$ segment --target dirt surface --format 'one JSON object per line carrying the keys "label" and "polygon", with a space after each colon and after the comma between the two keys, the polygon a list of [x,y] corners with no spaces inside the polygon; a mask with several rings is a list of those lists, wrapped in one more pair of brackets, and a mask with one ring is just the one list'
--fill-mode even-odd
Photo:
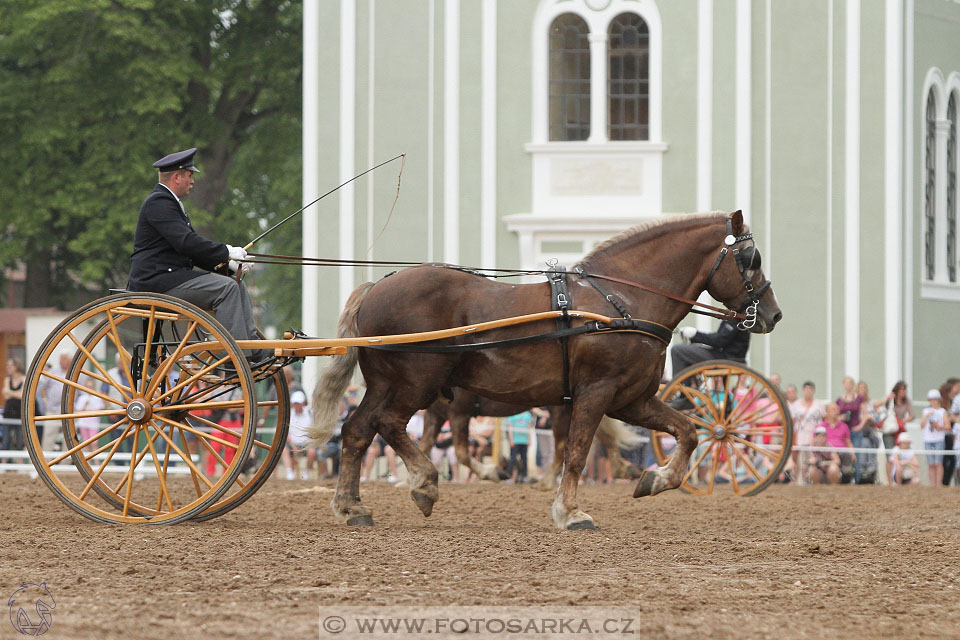
{"label": "dirt surface", "polygon": [[[319,630],[319,610],[358,605],[477,605],[551,605],[575,614],[583,605],[614,605],[634,619],[629,631],[659,638],[750,637],[803,638],[960,637],[960,491],[949,489],[866,487],[773,487],[755,498],[693,497],[677,492],[634,501],[629,484],[581,487],[581,507],[595,518],[599,531],[556,531],[549,514],[553,495],[514,485],[441,485],[441,500],[430,518],[423,518],[404,490],[385,483],[362,484],[363,501],[374,510],[376,528],[352,528],[335,522],[329,508],[333,485],[271,480],[244,506],[211,522],[168,526],[104,525],[88,521],[65,506],[40,482],[18,474],[0,475],[0,596],[8,597],[23,583],[46,583],[57,604],[47,638],[332,638]],[[0,639],[20,637],[11,624],[0,619]]]}

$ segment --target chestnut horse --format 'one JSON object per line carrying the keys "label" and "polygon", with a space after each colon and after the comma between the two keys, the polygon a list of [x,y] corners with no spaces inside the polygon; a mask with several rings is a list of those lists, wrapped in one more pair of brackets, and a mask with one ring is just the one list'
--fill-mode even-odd
{"label": "chestnut horse", "polygon": [[[471,469],[479,479],[497,481],[502,479],[498,465],[486,465],[469,454],[469,421],[474,416],[497,417],[507,417],[526,411],[530,408],[491,400],[462,389],[452,389],[452,399],[438,398],[426,411],[424,418],[424,430],[418,446],[424,454],[428,454],[436,441],[439,430],[445,421],[450,421],[453,444],[459,463]],[[600,421],[595,437],[606,450],[615,477],[634,479],[640,477],[640,469],[623,459],[620,453],[621,448],[632,448],[643,442],[640,437],[616,421],[605,417]],[[546,407],[551,416],[551,427],[554,438],[554,455],[552,464],[543,471],[541,479],[534,487],[544,490],[557,488],[557,476],[562,469],[563,452],[568,434],[570,413],[564,405]]]}
{"label": "chestnut horse", "polygon": [[[552,508],[554,523],[561,529],[595,529],[592,517],[578,507],[577,486],[597,425],[604,415],[671,434],[678,440],[675,454],[665,466],[642,472],[633,496],[654,495],[680,485],[698,441],[694,423],[656,398],[671,331],[689,312],[702,291],[739,313],[745,327],[758,334],[772,331],[782,315],[772,288],[752,258],[757,253],[740,212],[666,216],[634,227],[598,245],[573,269],[568,281],[573,309],[608,315],[624,314],[626,321],[603,326],[607,330],[570,336],[567,364],[556,339],[452,353],[394,352],[352,348],[343,356],[334,356],[313,392],[314,422],[307,435],[315,441],[326,441],[335,426],[339,402],[358,361],[368,388],[359,406],[342,427],[342,464],[332,506],[335,515],[350,525],[373,525],[372,512],[360,501],[359,476],[364,452],[379,432],[407,464],[411,497],[425,516],[429,516],[438,497],[438,471],[408,437],[405,428],[414,411],[428,407],[444,390],[459,387],[505,403],[529,406],[561,405],[569,388],[571,416],[562,477]],[[424,332],[550,310],[551,290],[547,283],[510,285],[445,265],[426,264],[405,269],[377,282],[361,284],[350,296],[338,322],[338,337]],[[556,328],[553,320],[498,328],[480,335],[467,334],[453,340],[454,344],[512,339],[547,333]],[[646,331],[634,319],[645,321]]]}

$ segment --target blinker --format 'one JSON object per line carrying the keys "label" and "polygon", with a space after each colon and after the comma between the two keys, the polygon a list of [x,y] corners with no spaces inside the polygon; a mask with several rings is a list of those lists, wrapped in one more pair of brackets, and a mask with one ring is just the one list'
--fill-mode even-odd
{"label": "blinker", "polygon": [[761,255],[758,249],[754,246],[748,246],[740,251],[744,269],[751,270],[761,269]]}

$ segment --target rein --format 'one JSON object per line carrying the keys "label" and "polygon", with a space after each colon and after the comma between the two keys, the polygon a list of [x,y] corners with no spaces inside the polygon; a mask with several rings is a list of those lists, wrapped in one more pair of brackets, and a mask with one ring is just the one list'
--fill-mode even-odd
{"label": "rein", "polygon": [[[657,288],[617,277],[585,272],[577,267],[575,271],[564,271],[563,274],[576,276],[586,279],[591,278],[602,279],[637,288],[676,301],[693,306],[690,312],[723,320],[737,320],[744,321],[748,319],[748,315],[675,295]],[[267,264],[329,266],[373,266],[396,267],[423,266],[431,263],[416,262],[318,258],[256,253],[249,253],[246,262]],[[550,270],[491,269],[437,264],[437,266],[447,266],[487,277],[512,277],[524,275],[540,275],[549,276]],[[719,259],[710,276],[719,266]],[[727,248],[723,247],[721,257],[725,254]],[[613,296],[604,296],[609,300]]]}

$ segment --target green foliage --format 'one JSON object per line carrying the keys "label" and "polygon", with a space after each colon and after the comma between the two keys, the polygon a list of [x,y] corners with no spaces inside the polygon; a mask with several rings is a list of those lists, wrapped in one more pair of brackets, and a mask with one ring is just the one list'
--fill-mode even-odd
{"label": "green foliage", "polygon": [[199,230],[214,239],[241,245],[256,235],[263,222],[296,210],[300,195],[300,141],[301,4],[290,0],[20,0],[0,5],[0,162],[5,169],[0,190],[0,268],[23,262],[28,266],[27,304],[70,307],[79,288],[97,296],[108,286],[124,285],[139,205],[157,181],[151,162],[172,151],[197,145],[201,175],[186,205]]}

